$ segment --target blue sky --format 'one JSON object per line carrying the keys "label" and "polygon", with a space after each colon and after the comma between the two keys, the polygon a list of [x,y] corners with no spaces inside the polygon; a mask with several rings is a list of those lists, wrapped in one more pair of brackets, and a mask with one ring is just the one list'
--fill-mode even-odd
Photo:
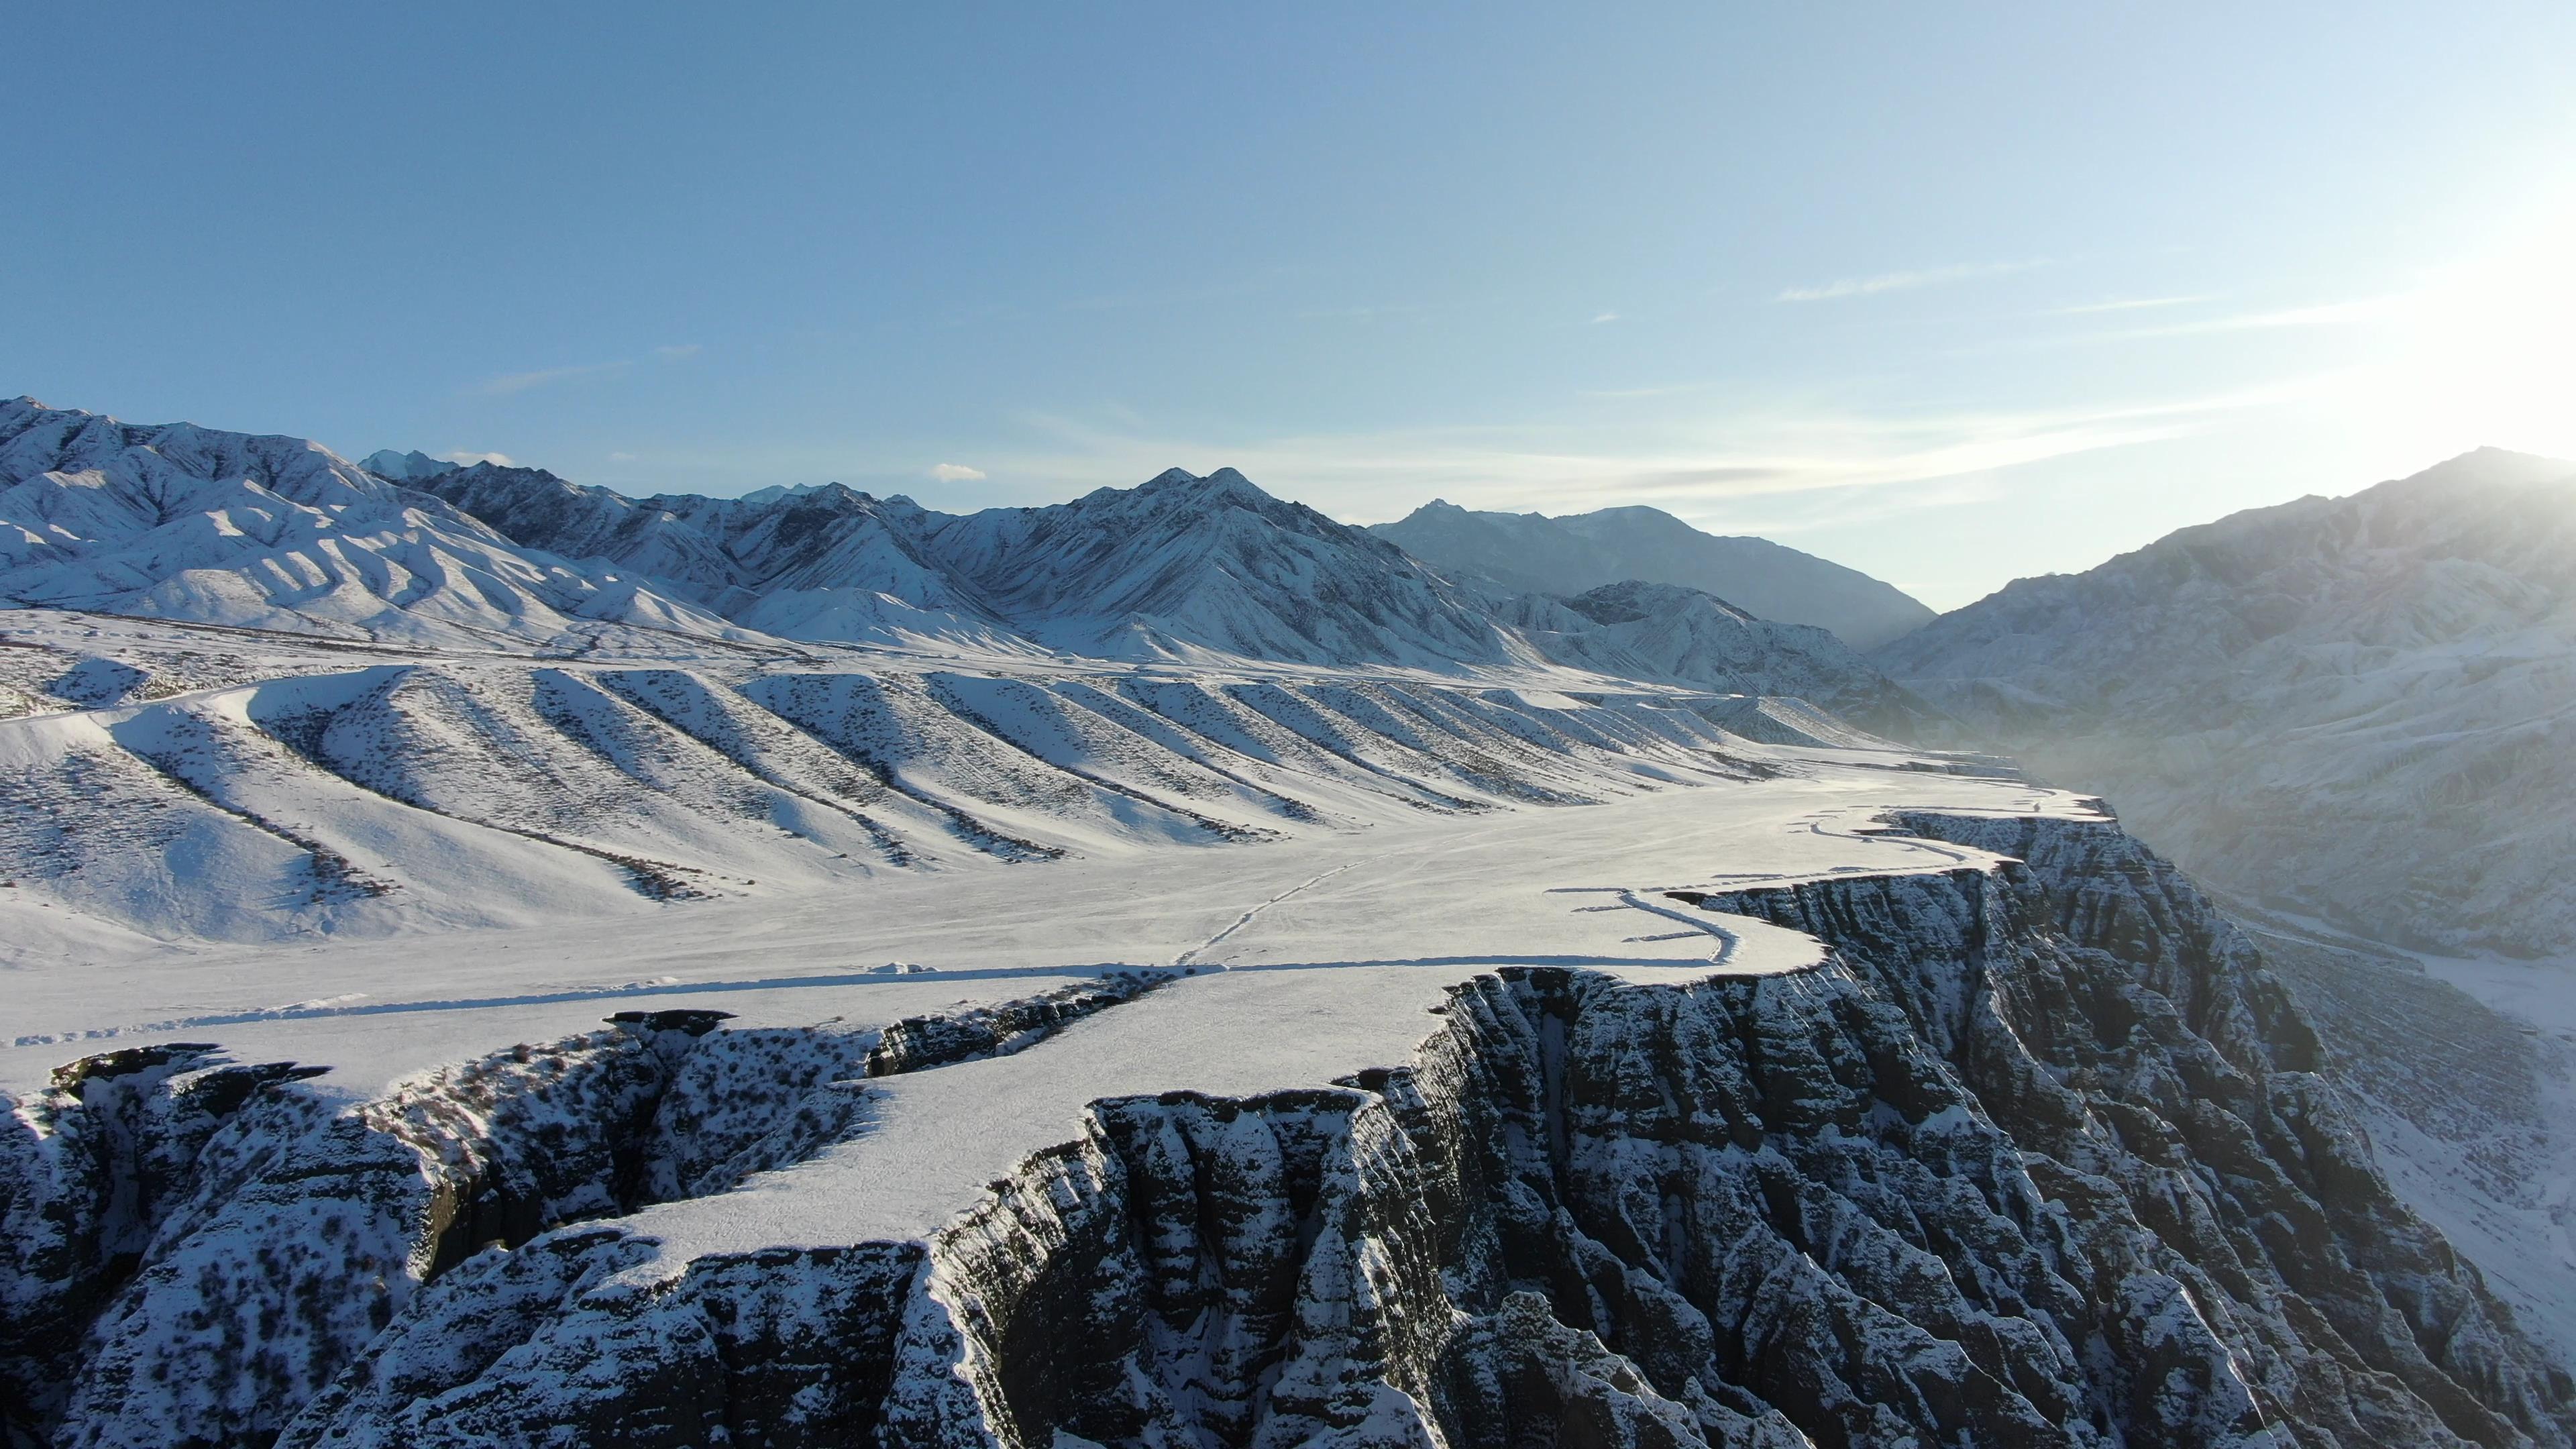
{"label": "blue sky", "polygon": [[1648,502],[1718,531],[1758,532],[1866,569],[1949,608],[2025,573],[2083,568],[2186,523],[2308,492],[2343,493],[2483,443],[2576,455],[2576,6],[1593,6],[1080,7],[56,6],[15,14],[1,114],[11,138],[0,390],[124,416],[315,436],[343,451],[491,452],[620,489],[724,492],[830,478],[951,508],[1034,501],[1220,464],[1354,522],[1392,518],[1429,499],[1548,513]]}

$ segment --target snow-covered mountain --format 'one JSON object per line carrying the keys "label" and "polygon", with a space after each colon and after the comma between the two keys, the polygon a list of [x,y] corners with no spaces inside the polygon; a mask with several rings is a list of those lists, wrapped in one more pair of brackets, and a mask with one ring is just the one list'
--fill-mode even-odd
{"label": "snow-covered mountain", "polygon": [[2485,449],[2342,499],[2312,497],[2187,529],[2081,575],[2025,579],[1876,652],[1880,667],[2052,775],[2107,790],[2135,827],[2207,880],[2283,908],[2325,917],[2366,938],[2451,949],[2576,953],[2576,880],[2562,866],[2576,851],[2576,724],[2576,464]]}
{"label": "snow-covered mountain", "polygon": [[1560,517],[1470,510],[1437,500],[1396,522],[1372,526],[1374,531],[1446,573],[1484,577],[1510,590],[1569,596],[1626,579],[1680,585],[1711,593],[1756,617],[1829,629],[1854,649],[1868,650],[1931,620],[1934,611],[1869,575],[1760,538],[1709,535],[1658,509],[1631,505]]}
{"label": "snow-covered mountain", "polygon": [[1052,650],[1111,658],[1177,657],[1197,652],[1315,664],[1378,663],[1439,667],[1510,660],[1513,648],[1474,602],[1392,546],[1304,507],[1271,497],[1228,468],[1203,479],[1174,469],[1134,489],[1102,489],[1066,504],[949,515],[831,485],[724,499],[675,494],[637,500],[534,470],[481,465],[420,480],[420,484],[522,543],[567,556],[599,559],[682,586],[694,600],[767,630],[802,639],[868,637],[830,622],[853,600],[881,595],[964,628],[1002,629]]}
{"label": "snow-covered mountain", "polygon": [[453,470],[461,465],[449,461],[430,457],[416,450],[405,452],[383,449],[360,460],[359,466],[367,471],[392,481],[409,482]]}
{"label": "snow-covered mountain", "polygon": [[1266,493],[1231,468],[1201,478],[1175,469],[1132,489],[1101,489],[1066,504],[950,515],[832,485],[762,491],[732,500],[670,494],[639,500],[530,469],[479,465],[430,476],[418,483],[516,540],[564,556],[603,560],[765,633],[807,642],[951,641],[1116,659],[1251,658],[1315,665],[1370,664],[1439,669],[1555,663],[1619,677],[1677,682],[1704,689],[1806,697],[1871,729],[1914,736],[1934,715],[1823,630],[1768,622],[1686,587],[1621,585],[1588,605],[1455,585],[1380,537]]}
{"label": "snow-covered mountain", "polygon": [[[0,1041],[0,1440],[47,1449],[156,1445],[836,1444],[929,1449],[1327,1445],[1339,1449],[1785,1449],[1889,1443],[2025,1446],[2576,1445],[2576,1403],[2553,1303],[2552,1198],[2511,1190],[2519,1144],[2549,1139],[2548,1061],[2535,1052],[2468,1088],[2326,1044],[2256,943],[2091,800],[1978,759],[1892,747],[1770,687],[1917,722],[1925,710],[1821,630],[1763,621],[1696,589],[1628,581],[1567,596],[1490,594],[1226,473],[957,518],[835,487],[643,501],[488,464],[424,473],[420,493],[300,444],[71,417],[7,496],[46,569],[121,567],[137,588],[211,568],[262,578],[382,513],[352,567],[423,546],[630,588],[687,625],[580,649],[533,628],[442,647],[422,632],[273,613],[286,629],[21,606],[0,623],[0,949],[14,1034]],[[2363,1124],[2449,1134],[2395,1155],[2411,1194],[2447,1161],[2480,1173],[2433,1223],[2392,1186]],[[912,649],[790,648],[745,626],[767,610],[782,633],[910,620]],[[283,516],[283,543],[221,541]],[[433,587],[373,599],[449,609]]]}
{"label": "snow-covered mountain", "polygon": [[1242,659],[1321,667],[1361,665],[1442,671],[1574,669],[1756,694],[1812,693],[1883,731],[1912,728],[1901,693],[1830,638],[1767,624],[1681,589],[1628,593],[1608,615],[1456,585],[1383,538],[1266,493],[1229,468],[1201,478],[1175,469],[1132,489],[1101,489],[1067,503],[953,515],[831,484],[768,489],[730,500],[683,494],[637,499],[534,469],[486,462],[463,466],[385,449],[357,468],[311,442],[177,425],[142,427],[22,399],[0,406],[0,601],[452,647],[520,640],[578,654],[633,650],[639,629],[752,648],[814,644],[1131,660]]}
{"label": "snow-covered mountain", "polygon": [[715,639],[748,638],[750,632],[611,570],[586,568],[519,547],[442,501],[361,470],[307,440],[224,432],[189,425],[136,426],[23,398],[0,402],[0,601],[381,640],[470,647],[505,640],[593,648],[641,629],[676,630]]}
{"label": "snow-covered mountain", "polygon": [[1394,546],[1305,506],[1271,497],[1229,467],[1202,478],[1174,469],[1133,490],[1101,489],[1064,505],[987,511],[962,517],[924,515],[921,528],[931,555],[978,587],[1034,637],[1077,652],[1114,657],[1166,657],[1197,648],[1306,663],[1384,662],[1417,666],[1508,662],[1513,645],[1474,601]]}
{"label": "snow-covered mountain", "polygon": [[1523,594],[1504,611],[1550,659],[1625,677],[1666,680],[1734,693],[1800,697],[1868,730],[1909,740],[1938,735],[1947,723],[1937,710],[1881,674],[1824,628],[1762,620],[1705,592],[1674,585],[1628,581],[1598,588],[1565,600]]}

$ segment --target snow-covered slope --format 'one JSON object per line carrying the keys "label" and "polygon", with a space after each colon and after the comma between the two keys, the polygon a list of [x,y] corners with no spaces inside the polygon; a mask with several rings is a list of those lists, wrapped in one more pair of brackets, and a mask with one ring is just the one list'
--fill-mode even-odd
{"label": "snow-covered slope", "polygon": [[2365,938],[2450,948],[2576,954],[2576,879],[2561,867],[2576,849],[2576,464],[2487,450],[2343,499],[2310,498],[2184,530],[2084,574],[2022,580],[1877,652],[1880,667],[2052,775],[2109,791],[2134,826],[2199,874],[2231,890],[2332,920]]}
{"label": "snow-covered slope", "polygon": [[1184,676],[1042,662],[1011,674],[999,662],[755,663],[707,657],[595,662],[335,648],[231,634],[225,655],[188,630],[22,610],[0,661],[24,680],[22,717],[0,730],[0,920],[33,941],[73,918],[154,938],[256,940],[423,931],[638,913],[670,899],[764,898],[906,873],[975,871],[995,864],[1354,832],[1417,817],[1578,805],[1745,777],[1753,744],[1722,726],[1755,702],[1651,687],[1574,696],[1388,676],[1197,671]]}
{"label": "snow-covered slope", "polygon": [[1080,652],[1121,657],[1172,657],[1198,649],[1309,663],[1387,663],[1418,666],[1508,662],[1510,643],[1472,600],[1393,546],[1304,506],[1273,498],[1230,468],[1202,478],[1174,469],[1133,490],[1101,489],[1068,504],[924,519],[923,531],[933,555],[978,585],[1029,633]]}
{"label": "snow-covered slope", "polygon": [[1826,628],[1854,649],[1869,649],[1929,622],[1934,612],[1892,586],[1854,570],[1760,538],[1709,535],[1662,511],[1637,505],[1555,517],[1470,510],[1436,500],[1397,521],[1372,528],[1445,573],[1480,576],[1517,591],[1569,596],[1628,579],[1701,589],[1761,618]]}
{"label": "snow-covered slope", "polygon": [[749,637],[718,617],[625,579],[522,549],[441,501],[370,474],[303,440],[220,432],[190,425],[130,426],[96,414],[47,408],[24,397],[0,403],[0,601],[315,633],[336,637],[473,647],[499,641],[551,642],[575,650],[614,642],[630,629],[676,630],[720,639]]}

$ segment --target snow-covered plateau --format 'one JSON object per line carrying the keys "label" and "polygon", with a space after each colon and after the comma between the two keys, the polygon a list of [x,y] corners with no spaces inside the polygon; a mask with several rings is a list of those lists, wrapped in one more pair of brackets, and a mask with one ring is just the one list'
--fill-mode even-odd
{"label": "snow-covered plateau", "polygon": [[[1928,709],[1833,641],[1664,584],[1502,601],[1225,474],[956,519],[834,488],[651,507],[536,479],[18,407],[0,645],[0,983],[0,1418],[13,1445],[1240,1446],[2569,1446],[2576,1398],[2536,1282],[2481,1254],[2532,1239],[2418,1216],[2377,1163],[2380,1066],[2323,1038],[2292,986],[2335,966],[2268,952],[2086,795],[2033,784],[1993,758],[1909,748],[1836,718],[1824,693],[1912,721]],[[875,631],[781,633],[746,620],[857,576]],[[2510,1063],[2455,1094],[2464,1115],[2521,1091]]]}

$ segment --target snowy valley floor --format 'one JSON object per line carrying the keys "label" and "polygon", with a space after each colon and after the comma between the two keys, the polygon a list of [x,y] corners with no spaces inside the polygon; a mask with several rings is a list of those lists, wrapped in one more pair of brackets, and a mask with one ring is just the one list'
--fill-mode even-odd
{"label": "snowy valley floor", "polygon": [[[1620,801],[1379,824],[1361,833],[1220,848],[1038,862],[968,875],[884,876],[798,897],[694,902],[635,917],[369,940],[131,949],[128,959],[10,961],[11,1041],[0,1049],[0,1089],[26,1091],[71,1057],[171,1039],[217,1040],[240,1059],[286,1057],[334,1068],[319,1085],[364,1094],[429,1066],[593,1026],[611,1010],[705,1008],[733,1013],[739,1025],[863,1024],[1030,995],[1113,971],[1179,967],[1198,971],[1119,1014],[1151,1013],[1182,1034],[1144,1052],[1134,1069],[1173,1080],[1098,1086],[1091,1094],[1185,1086],[1230,1092],[1313,1083],[1399,1060],[1430,1026],[1420,1016],[1462,977],[1505,964],[1576,966],[1655,979],[1796,969],[1817,959],[1813,941],[1760,924],[1693,911],[1663,894],[1837,873],[1950,868],[1976,853],[1884,832],[1875,817],[1896,805],[2086,815],[2084,799],[2014,782],[1836,764],[1830,752],[1778,750],[1808,773],[1762,782],[1673,789]],[[1082,1071],[1107,1070],[1104,1053],[1085,1050]],[[1180,1079],[1207,1071],[1231,1084]]]}

